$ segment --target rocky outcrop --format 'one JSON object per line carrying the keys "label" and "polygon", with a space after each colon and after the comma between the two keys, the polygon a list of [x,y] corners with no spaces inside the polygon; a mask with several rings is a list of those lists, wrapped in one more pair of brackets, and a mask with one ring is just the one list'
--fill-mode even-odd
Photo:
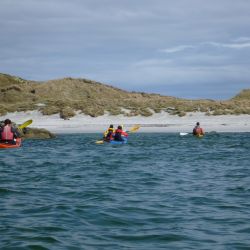
{"label": "rocky outcrop", "polygon": [[55,138],[55,135],[48,131],[49,130],[44,129],[32,128],[28,128],[28,127],[24,129],[23,130],[21,133],[21,137],[25,139],[48,139]]}

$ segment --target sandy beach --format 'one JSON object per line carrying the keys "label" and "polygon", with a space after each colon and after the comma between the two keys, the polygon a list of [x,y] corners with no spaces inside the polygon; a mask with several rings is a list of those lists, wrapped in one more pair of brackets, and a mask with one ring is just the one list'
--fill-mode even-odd
{"label": "sandy beach", "polygon": [[122,123],[127,130],[135,124],[140,124],[141,126],[139,132],[191,132],[196,122],[199,121],[206,132],[210,132],[214,131],[219,132],[250,132],[250,115],[234,115],[212,116],[207,116],[203,113],[189,113],[183,117],[168,114],[167,112],[156,113],[149,117],[135,116],[137,117],[126,117],[122,115],[114,116],[107,114],[95,118],[79,113],[74,117],[69,120],[64,120],[60,118],[58,114],[47,116],[42,115],[39,111],[31,111],[27,112],[18,112],[10,113],[0,117],[0,121],[8,118],[17,123],[20,124],[29,119],[34,120],[30,127],[40,128],[44,128],[54,133],[81,133],[102,132],[111,124],[117,125]]}

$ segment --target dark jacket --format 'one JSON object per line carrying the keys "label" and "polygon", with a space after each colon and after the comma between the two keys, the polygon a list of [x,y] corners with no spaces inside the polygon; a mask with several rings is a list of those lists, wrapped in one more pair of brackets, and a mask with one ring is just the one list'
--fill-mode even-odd
{"label": "dark jacket", "polygon": [[120,129],[118,129],[115,131],[114,140],[117,141],[123,141],[124,139],[123,140],[124,135],[126,137],[129,135],[127,133]]}

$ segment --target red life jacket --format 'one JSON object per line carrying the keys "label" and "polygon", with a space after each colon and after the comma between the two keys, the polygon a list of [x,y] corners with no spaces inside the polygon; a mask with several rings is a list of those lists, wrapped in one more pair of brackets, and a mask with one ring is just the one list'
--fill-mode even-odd
{"label": "red life jacket", "polygon": [[127,137],[128,135],[126,132],[120,129],[116,129],[115,133],[119,133],[124,136]]}
{"label": "red life jacket", "polygon": [[204,133],[202,128],[198,127],[197,129],[196,127],[196,134],[199,135],[203,135]]}
{"label": "red life jacket", "polygon": [[11,126],[9,125],[5,125],[1,134],[1,139],[4,140],[13,140],[14,138],[14,134],[11,130]]}

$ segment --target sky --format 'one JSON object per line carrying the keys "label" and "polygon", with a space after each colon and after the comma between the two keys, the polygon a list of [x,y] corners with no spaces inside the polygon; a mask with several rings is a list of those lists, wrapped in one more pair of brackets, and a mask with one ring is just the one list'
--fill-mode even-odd
{"label": "sky", "polygon": [[192,99],[208,99],[225,100],[231,98],[243,89],[250,88],[250,0],[118,0],[0,0],[0,72],[18,76],[30,80],[42,81],[67,77],[91,79],[130,91],[138,91]]}

